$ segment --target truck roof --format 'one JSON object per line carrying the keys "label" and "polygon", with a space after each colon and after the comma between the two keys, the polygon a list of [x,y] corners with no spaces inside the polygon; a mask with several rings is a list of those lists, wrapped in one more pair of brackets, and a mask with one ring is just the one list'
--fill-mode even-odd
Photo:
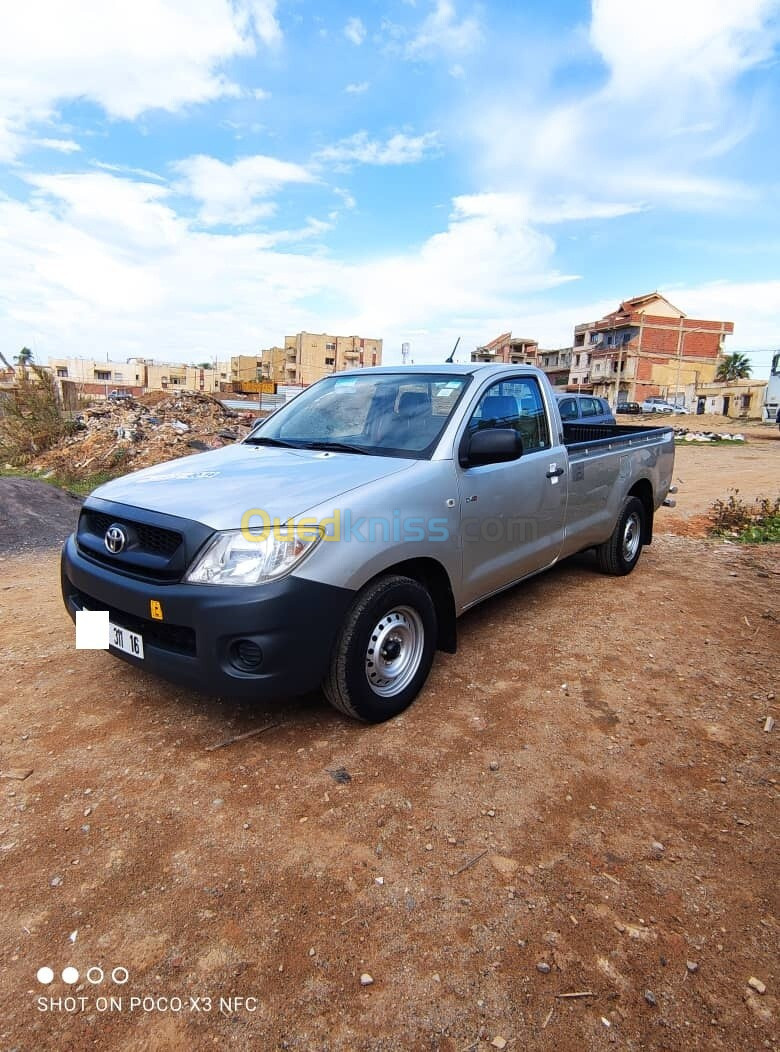
{"label": "truck roof", "polygon": [[515,373],[520,370],[543,376],[543,371],[532,365],[495,364],[482,362],[464,363],[437,363],[433,362],[411,365],[387,365],[357,368],[336,373],[330,375],[396,374],[401,373],[415,374],[428,373],[440,373],[456,375],[471,375],[478,372],[482,374],[499,375],[507,373]]}

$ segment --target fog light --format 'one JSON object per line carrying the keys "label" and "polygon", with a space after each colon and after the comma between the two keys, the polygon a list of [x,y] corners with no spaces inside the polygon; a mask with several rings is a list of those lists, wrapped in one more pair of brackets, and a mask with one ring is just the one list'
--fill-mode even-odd
{"label": "fog light", "polygon": [[231,645],[229,653],[230,660],[234,667],[244,672],[256,672],[262,664],[263,658],[263,652],[259,645],[249,638],[235,640]]}

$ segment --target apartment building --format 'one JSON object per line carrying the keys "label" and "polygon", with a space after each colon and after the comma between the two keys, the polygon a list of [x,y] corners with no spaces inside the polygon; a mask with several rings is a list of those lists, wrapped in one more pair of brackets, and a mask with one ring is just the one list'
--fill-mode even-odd
{"label": "apartment building", "polygon": [[261,379],[261,369],[262,361],[261,356],[255,355],[239,355],[231,357],[230,362],[230,374],[229,379],[233,384],[238,385],[249,382],[255,382]]}
{"label": "apartment building", "polygon": [[229,375],[229,364],[225,363],[217,363],[217,368],[186,365],[174,363],[162,364],[151,364],[146,366],[146,387],[148,391],[177,389],[213,393],[221,390],[221,383],[227,382]]}
{"label": "apartment building", "polygon": [[512,364],[529,364],[536,365],[539,350],[537,341],[530,339],[512,337],[511,331],[500,335],[485,345],[479,346],[470,355],[472,362],[482,362]]}
{"label": "apartment building", "polygon": [[288,384],[311,384],[331,373],[348,369],[382,365],[382,340],[351,336],[339,336],[300,332],[295,335],[285,337],[283,372],[284,382]]}
{"label": "apartment building", "polygon": [[714,381],[725,338],[733,332],[733,322],[689,318],[657,291],[623,301],[617,309],[599,320],[575,325],[568,387],[572,390],[588,390],[607,399],[613,404],[620,400],[641,401],[653,394],[682,402],[690,402],[697,387]]}
{"label": "apartment building", "polygon": [[568,383],[571,368],[573,347],[566,347],[551,350],[540,349],[538,353],[538,365],[546,373],[551,385],[564,388]]}
{"label": "apartment building", "polygon": [[285,384],[286,380],[285,369],[285,364],[287,360],[287,352],[284,347],[274,346],[261,351],[261,378],[268,381]]}
{"label": "apartment building", "polygon": [[230,365],[226,362],[216,362],[214,366],[204,367],[175,363],[155,363],[153,359],[131,358],[124,362],[106,361],[82,358],[51,358],[48,364],[56,378],[77,384],[83,394],[107,394],[113,390],[124,390],[136,396],[148,391],[177,389],[212,393],[220,390],[220,384],[228,381]]}
{"label": "apartment building", "polygon": [[107,394],[112,390],[121,388],[135,395],[140,395],[146,386],[146,365],[143,359],[130,359],[123,362],[82,358],[50,358],[48,364],[57,380],[69,380],[78,384],[83,394]]}

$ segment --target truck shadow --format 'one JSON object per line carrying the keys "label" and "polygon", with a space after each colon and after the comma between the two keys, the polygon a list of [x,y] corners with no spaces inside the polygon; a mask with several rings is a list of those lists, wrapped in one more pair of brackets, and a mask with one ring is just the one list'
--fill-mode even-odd
{"label": "truck shadow", "polygon": [[[371,732],[371,726],[350,720],[333,710],[320,691],[258,702],[252,700],[212,696],[183,688],[171,688],[162,680],[145,672],[139,685],[137,671],[123,667],[121,675],[145,698],[159,705],[164,697],[169,712],[174,707],[185,721],[195,718],[200,728],[199,738],[209,738],[205,746],[211,749],[225,747],[243,739],[277,740],[280,733],[294,731],[297,746],[306,745],[306,740],[337,736],[342,739]],[[459,645],[457,654],[445,660],[453,662],[453,672],[462,661],[472,665],[474,651],[484,635],[514,624],[520,627],[531,616],[538,627],[540,619],[558,618],[561,595],[568,596],[568,604],[585,589],[587,581],[604,579],[597,573],[595,557],[591,551],[570,557],[536,576],[519,583],[483,602],[460,618],[458,624]]]}

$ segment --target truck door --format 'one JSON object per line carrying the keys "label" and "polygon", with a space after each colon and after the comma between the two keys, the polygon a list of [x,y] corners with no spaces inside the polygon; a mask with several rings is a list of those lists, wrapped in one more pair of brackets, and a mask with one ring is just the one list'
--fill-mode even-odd
{"label": "truck door", "polygon": [[520,433],[523,453],[516,459],[508,462],[471,466],[458,465],[461,512],[461,538],[463,569],[463,600],[466,605],[554,562],[563,544],[568,482],[566,449],[552,433],[538,381],[534,376],[519,376],[498,380],[483,392],[462,433],[458,448],[463,449],[470,433],[487,427],[512,428]]}

